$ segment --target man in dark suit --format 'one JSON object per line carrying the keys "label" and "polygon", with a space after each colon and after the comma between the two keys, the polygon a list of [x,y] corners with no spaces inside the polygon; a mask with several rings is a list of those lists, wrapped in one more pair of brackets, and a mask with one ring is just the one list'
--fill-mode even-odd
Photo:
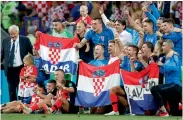
{"label": "man in dark suit", "polygon": [[2,41],[1,56],[1,63],[2,63],[4,67],[5,75],[7,76],[7,80],[9,89],[10,102],[11,101],[17,100],[17,96],[16,92],[18,87],[19,81],[19,76],[21,69],[23,66],[23,60],[24,56],[28,54],[28,53],[32,54],[32,46],[30,41],[29,38],[19,35],[19,30],[18,26],[14,25],[11,25],[8,30],[10,35],[10,38],[7,38]]}

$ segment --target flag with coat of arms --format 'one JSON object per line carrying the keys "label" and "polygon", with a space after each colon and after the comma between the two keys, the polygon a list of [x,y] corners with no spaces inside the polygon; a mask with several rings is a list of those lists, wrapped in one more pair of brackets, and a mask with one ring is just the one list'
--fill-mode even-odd
{"label": "flag with coat of arms", "polygon": [[[73,49],[73,44],[76,42],[78,42],[78,38],[63,38],[51,36],[47,34],[41,33],[40,32],[39,37],[38,37],[34,46],[35,49],[38,50],[41,60],[42,65],[42,69],[43,69],[48,73],[54,73],[56,69],[62,69],[64,70],[66,74],[68,74],[76,76],[77,70],[77,66],[78,62],[77,61],[79,57],[78,49],[77,51],[74,47]],[[75,77],[74,77],[75,79],[77,78]],[[72,76],[71,79],[73,78]]]}
{"label": "flag with coat of arms", "polygon": [[120,84],[120,66],[119,68],[120,61],[118,60],[113,63],[105,66],[100,66],[100,67],[87,64],[82,61],[79,64],[79,76],[77,88],[77,93],[75,101],[75,105],[79,106],[92,107],[103,106],[112,104],[111,103],[110,98],[110,94],[109,92],[110,88],[114,87],[115,86],[119,86]]}
{"label": "flag with coat of arms", "polygon": [[159,79],[159,68],[157,64],[155,63],[151,63],[150,65],[143,70],[139,72],[130,72],[123,70],[121,70],[122,81],[124,82],[124,88],[127,95],[127,97],[130,109],[131,114],[144,115],[146,110],[157,110],[157,106],[151,93],[150,89],[154,86],[158,85]]}

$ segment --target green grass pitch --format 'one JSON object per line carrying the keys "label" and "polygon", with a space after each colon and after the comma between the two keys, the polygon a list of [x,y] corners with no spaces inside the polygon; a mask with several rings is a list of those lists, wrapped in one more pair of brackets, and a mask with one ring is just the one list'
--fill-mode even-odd
{"label": "green grass pitch", "polygon": [[28,115],[22,114],[1,114],[1,120],[182,120],[182,117],[171,117],[173,116],[168,117],[164,117],[150,116],[122,116],[124,115],[116,116],[112,116],[96,115],[85,115],[63,114],[52,115],[36,114],[32,114]]}

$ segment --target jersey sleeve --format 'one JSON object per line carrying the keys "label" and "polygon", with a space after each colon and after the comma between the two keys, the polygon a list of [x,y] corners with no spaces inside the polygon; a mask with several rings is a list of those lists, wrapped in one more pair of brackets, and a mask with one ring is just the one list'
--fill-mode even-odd
{"label": "jersey sleeve", "polygon": [[20,76],[24,76],[25,68],[24,67],[21,69]]}
{"label": "jersey sleeve", "polygon": [[92,37],[92,31],[91,30],[87,32],[84,37],[87,41],[90,41]]}

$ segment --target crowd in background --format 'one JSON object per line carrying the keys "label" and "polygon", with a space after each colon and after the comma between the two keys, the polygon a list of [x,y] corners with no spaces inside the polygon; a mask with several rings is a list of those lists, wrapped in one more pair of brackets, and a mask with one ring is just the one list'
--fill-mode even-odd
{"label": "crowd in background", "polygon": [[[182,1],[158,1],[154,2],[148,1],[144,2],[118,1],[109,1],[101,2],[95,1],[89,2],[85,1],[81,2],[61,1],[24,1],[22,2],[1,2],[1,30],[2,30],[10,34],[10,39],[11,41],[19,39],[19,41],[24,40],[24,51],[21,47],[21,44],[15,42],[15,49],[14,46],[14,42],[8,47],[8,43],[6,38],[2,40],[1,58],[4,59],[4,67],[8,79],[14,79],[13,77],[17,78],[16,86],[12,86],[12,81],[8,80],[10,96],[10,101],[16,100],[16,89],[19,89],[18,95],[21,102],[13,102],[8,104],[4,104],[1,111],[6,113],[13,112],[23,112],[27,114],[43,109],[47,113],[53,113],[59,109],[63,108],[63,112],[77,113],[78,109],[74,104],[73,100],[76,94],[76,86],[72,83],[63,80],[64,71],[58,70],[54,73],[55,77],[46,75],[45,71],[40,71],[40,66],[34,66],[35,60],[39,61],[39,55],[37,47],[36,39],[40,34],[42,32],[54,36],[64,38],[77,38],[80,42],[75,43],[73,47],[79,49],[79,53],[80,59],[87,63],[97,66],[101,66],[109,64],[118,59],[121,60],[120,68],[128,71],[135,72],[141,71],[152,62],[157,63],[160,69],[159,78],[159,85],[155,86],[151,91],[159,108],[156,115],[160,116],[179,115],[179,106],[181,106],[182,87],[181,76],[182,56]],[[111,88],[111,101],[115,102],[112,106],[112,112],[105,115],[119,115],[118,105],[116,102],[119,102],[124,108],[125,114],[129,112],[129,107],[125,95],[124,87]],[[56,82],[50,81],[47,84],[53,84],[53,91],[50,91],[48,85],[47,86],[47,97],[44,96],[45,93],[40,83],[48,79],[56,79]],[[105,113],[109,111],[102,107],[100,108],[91,108],[91,113]],[[29,97],[34,95],[34,93],[43,100],[33,101]],[[36,17],[37,21],[32,23],[25,23],[26,19],[31,19]],[[27,88],[25,90],[31,94],[22,97],[24,91],[20,91],[23,87]],[[17,47],[25,52],[17,53]],[[7,56],[7,47],[11,49]],[[24,79],[28,79],[28,83],[24,84]],[[31,105],[24,105],[28,100]],[[34,90],[34,86],[38,84],[37,90]],[[26,55],[33,52],[34,59],[30,54]],[[11,62],[11,57],[16,59]],[[51,99],[54,99],[54,103],[52,103]],[[19,59],[15,57],[19,55]],[[168,103],[170,107],[166,107]],[[22,36],[21,35],[27,36],[28,38]],[[16,53],[15,56],[11,53]],[[68,92],[73,94],[68,94]]]}

